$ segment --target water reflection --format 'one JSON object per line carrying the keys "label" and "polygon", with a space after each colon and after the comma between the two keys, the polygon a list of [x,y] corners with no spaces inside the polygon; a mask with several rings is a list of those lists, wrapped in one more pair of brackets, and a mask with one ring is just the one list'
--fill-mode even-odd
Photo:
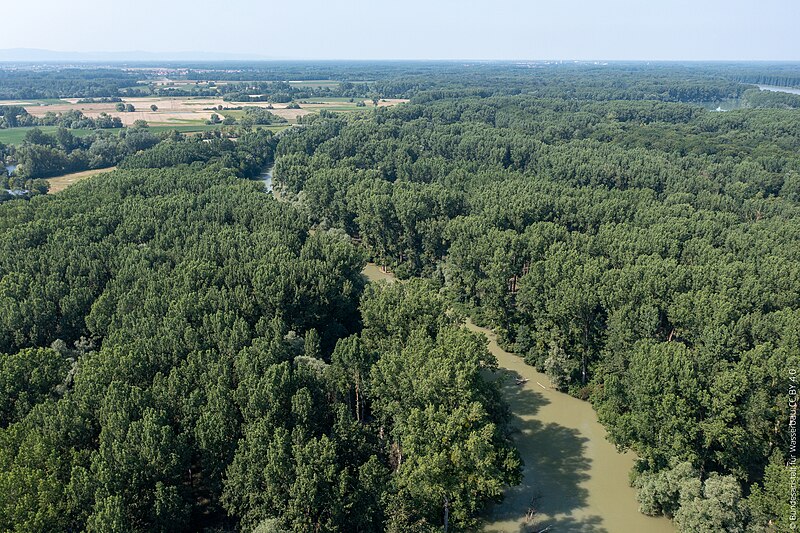
{"label": "water reflection", "polygon": [[800,88],[786,87],[767,85],[758,85],[759,89],[774,92],[784,92],[786,93],[800,95]]}
{"label": "water reflection", "polygon": [[[592,462],[586,455],[587,438],[581,435],[577,429],[565,427],[554,422],[543,422],[535,417],[541,409],[551,403],[543,394],[516,384],[523,376],[515,371],[501,371],[503,397],[514,407],[510,424],[513,430],[512,438],[525,462],[522,483],[506,492],[503,504],[494,508],[489,521],[495,523],[524,521],[519,527],[520,532],[530,532],[549,526],[558,531],[584,531],[605,532],[605,528],[600,527],[601,518],[597,516],[572,517],[574,512],[588,505],[588,491],[582,484],[588,481]],[[499,530],[490,525],[485,531],[501,533],[511,531],[505,523]],[[525,520],[525,516],[532,508],[535,512],[530,520]]]}
{"label": "water reflection", "polygon": [[271,193],[273,190],[273,173],[274,165],[267,168],[258,178],[258,180],[263,182],[265,186],[266,191]]}
{"label": "water reflection", "polygon": [[[522,483],[518,486],[507,488],[503,502],[486,509],[484,531],[492,533],[531,533],[544,530],[558,532],[599,533],[673,533],[675,528],[666,518],[652,518],[639,513],[634,489],[630,488],[628,474],[633,466],[635,457],[632,453],[620,453],[606,438],[606,434],[590,404],[552,389],[547,377],[525,363],[523,359],[500,348],[493,332],[468,322],[466,327],[487,337],[489,351],[497,357],[499,369],[486,375],[490,379],[501,380],[501,392],[510,409],[511,436],[524,462]],[[394,279],[391,274],[385,273],[373,264],[368,264],[363,273],[369,280]],[[536,512],[531,519],[525,519],[531,506]],[[528,380],[517,384],[520,379]]]}
{"label": "water reflection", "polygon": [[[495,379],[504,380],[501,389],[513,415],[510,423],[516,429],[511,436],[525,463],[521,485],[507,489],[503,502],[488,509],[484,531],[500,533],[529,533],[551,527],[547,531],[593,533],[665,533],[675,531],[669,520],[652,518],[639,513],[634,490],[629,485],[628,474],[635,461],[632,453],[620,454],[606,438],[606,434],[590,404],[552,389],[548,378],[524,363],[523,359],[500,348],[492,332],[468,322],[468,327],[487,336],[490,350],[497,358],[500,369]],[[532,519],[525,517],[531,507],[536,511]],[[520,378],[528,379],[523,384],[517,384]]]}

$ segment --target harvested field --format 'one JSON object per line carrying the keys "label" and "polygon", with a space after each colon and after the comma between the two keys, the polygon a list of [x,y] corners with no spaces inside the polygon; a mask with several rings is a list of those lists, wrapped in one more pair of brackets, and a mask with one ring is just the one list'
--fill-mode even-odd
{"label": "harvested field", "polygon": [[[57,104],[41,107],[25,107],[29,113],[36,116],[43,116],[49,112],[59,113],[75,109],[79,110],[87,116],[95,118],[104,113],[120,117],[124,125],[131,125],[137,120],[144,120],[152,124],[188,124],[207,121],[214,111],[204,111],[203,108],[223,104],[222,99],[201,99],[146,97],[144,98],[125,98],[122,102],[132,104],[137,110],[133,112],[117,112],[115,103],[77,103],[78,99],[70,99],[68,104]],[[151,105],[156,105],[159,109],[155,112],[151,111]]]}
{"label": "harvested field", "polygon": [[[378,107],[388,107],[396,105],[402,103],[406,103],[410,100],[406,99],[383,99],[378,101]],[[370,105],[373,103],[369,100],[365,100],[366,105]]]}
{"label": "harvested field", "polygon": [[[25,105],[27,111],[32,115],[41,117],[50,112],[59,113],[75,109],[79,110],[87,116],[95,118],[102,113],[120,117],[125,125],[131,125],[137,120],[144,120],[153,125],[195,125],[204,123],[213,113],[222,114],[209,108],[221,106],[226,107],[251,106],[264,107],[272,106],[271,112],[295,123],[298,117],[324,109],[335,111],[346,111],[364,109],[356,107],[355,103],[342,98],[311,100],[306,104],[301,104],[301,109],[287,109],[287,103],[254,102],[250,103],[226,102],[219,98],[187,97],[176,98],[160,97],[143,97],[141,98],[125,98],[122,102],[132,104],[137,110],[133,112],[117,112],[115,103],[77,103],[79,99],[70,99],[64,103],[58,103],[42,106],[37,104]],[[379,101],[378,106],[383,107],[395,105],[407,101],[402,99],[388,99]],[[365,100],[367,108],[372,107],[372,100]],[[151,105],[157,105],[158,111],[151,111]],[[0,102],[2,104],[12,102]]]}

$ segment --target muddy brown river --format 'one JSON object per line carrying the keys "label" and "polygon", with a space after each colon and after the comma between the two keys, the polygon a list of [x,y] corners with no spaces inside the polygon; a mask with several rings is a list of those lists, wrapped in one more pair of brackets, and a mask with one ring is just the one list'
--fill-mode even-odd
{"label": "muddy brown river", "polygon": [[[493,332],[468,322],[466,327],[487,336],[490,350],[497,358],[500,367],[495,378],[502,380],[502,393],[512,412],[513,439],[524,462],[523,479],[519,486],[509,488],[502,503],[491,508],[485,518],[484,532],[501,533],[525,533],[546,529],[553,532],[610,533],[675,533],[672,523],[665,518],[652,518],[639,513],[635,490],[629,486],[628,476],[636,458],[633,453],[619,453],[606,438],[606,434],[590,404],[552,389],[547,377],[524,363],[523,359],[500,348]],[[393,281],[393,276],[370,263],[363,271],[367,279]],[[537,509],[533,519],[527,521],[526,516],[530,507]],[[516,385],[517,378],[528,379],[523,385]]]}

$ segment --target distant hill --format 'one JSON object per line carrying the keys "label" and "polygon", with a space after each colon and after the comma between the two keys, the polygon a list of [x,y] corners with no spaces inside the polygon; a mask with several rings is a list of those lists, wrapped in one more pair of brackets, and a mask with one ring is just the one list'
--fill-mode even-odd
{"label": "distant hill", "polygon": [[12,49],[0,49],[0,62],[86,62],[107,61],[112,62],[133,61],[165,61],[169,60],[190,61],[257,60],[272,59],[262,55],[250,53],[228,53],[195,51],[173,52],[148,52],[144,51],[92,52],[56,51],[50,50],[26,48],[14,48]]}

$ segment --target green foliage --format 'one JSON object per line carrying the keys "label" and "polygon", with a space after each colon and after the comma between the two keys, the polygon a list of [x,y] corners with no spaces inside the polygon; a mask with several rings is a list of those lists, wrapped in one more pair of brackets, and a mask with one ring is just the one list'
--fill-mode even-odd
{"label": "green foliage", "polygon": [[65,382],[69,365],[68,359],[52,349],[24,349],[17,353],[8,355],[0,354],[0,427],[5,427],[24,418],[34,406],[49,398],[58,398],[57,386]]}
{"label": "green foliage", "polygon": [[[685,67],[637,68],[624,73],[588,67],[570,67],[537,73],[537,83],[516,72],[504,72],[502,81],[490,82],[480,74],[418,86],[409,104],[356,115],[319,117],[280,136],[274,175],[278,188],[300,203],[319,227],[339,227],[360,241],[377,264],[391,268],[399,277],[424,276],[449,299],[446,308],[425,305],[396,318],[401,292],[364,300],[362,344],[402,352],[402,364],[385,355],[374,365],[372,391],[382,397],[375,409],[386,421],[419,395],[405,370],[440,378],[438,369],[416,364],[415,351],[403,352],[404,338],[437,354],[437,327],[417,331],[429,314],[446,324],[450,304],[496,330],[502,342],[549,375],[553,386],[592,401],[614,444],[639,454],[644,511],[679,516],[685,530],[747,527],[763,519],[730,511],[746,493],[763,481],[770,451],[789,447],[784,433],[774,431],[787,417],[785,368],[800,362],[800,283],[795,241],[799,227],[800,118],[789,97],[765,95],[720,78],[714,82]],[[399,529],[442,524],[430,507],[422,517],[414,513],[422,504],[393,503],[390,527]],[[707,102],[744,95],[756,107],[716,114],[685,102]],[[671,472],[679,463],[698,493],[683,499]],[[719,67],[716,74],[752,80],[758,73],[747,67]],[[342,371],[340,388],[353,398],[357,378]],[[408,392],[401,398],[391,395],[391,387]],[[421,282],[412,282],[406,291],[420,290]],[[780,75],[795,76],[790,67]],[[413,406],[425,413],[425,403]]]}
{"label": "green foliage", "polygon": [[697,494],[685,494],[680,508],[675,515],[675,521],[678,531],[683,532],[711,533],[722,531],[733,533],[742,533],[746,531],[747,511],[741,496],[741,490],[738,482],[731,476],[721,476],[713,472],[703,483],[701,492]]}
{"label": "green foliage", "polygon": [[262,107],[252,106],[243,106],[244,116],[242,119],[242,124],[247,123],[253,125],[265,125],[286,123],[287,120],[272,113],[268,110]]}
{"label": "green foliage", "polygon": [[24,184],[33,187],[38,186],[26,183],[32,179],[50,177],[89,169],[104,168],[115,165],[128,155],[150,148],[159,142],[159,138],[142,128],[127,129],[118,135],[105,134],[100,132],[82,137],[76,137],[68,129],[60,128],[53,135],[47,134],[37,128],[27,131],[24,143],[14,149],[11,156],[20,164],[9,182],[12,187],[19,187]]}
{"label": "green foliage", "polygon": [[774,108],[795,109],[800,108],[800,95],[774,91],[755,89],[750,89],[743,94],[743,99],[745,107],[760,108]]}
{"label": "green foliage", "polygon": [[637,497],[640,504],[640,511],[645,514],[653,516],[664,515],[672,517],[681,506],[681,498],[687,499],[697,493],[697,486],[700,482],[700,475],[690,462],[678,462],[674,459],[669,467],[658,472],[645,472],[636,477],[633,484],[638,490]]}
{"label": "green foliage", "polygon": [[122,121],[117,117],[111,117],[102,112],[99,117],[93,119],[84,115],[81,111],[74,109],[58,113],[48,112],[43,116],[39,117],[29,114],[25,107],[13,105],[0,105],[0,129],[37,126],[57,126],[61,128],[81,129],[110,128],[122,128]]}
{"label": "green foliage", "polygon": [[[519,482],[520,460],[503,435],[504,412],[499,403],[496,386],[483,381],[481,370],[497,367],[494,358],[486,349],[484,338],[448,324],[441,298],[426,290],[422,281],[370,289],[362,305],[365,327],[363,338],[366,346],[379,346],[384,355],[373,365],[370,391],[376,416],[388,430],[387,450],[395,472],[393,482],[397,492],[391,496],[393,509],[403,510],[403,528],[420,523],[448,525],[457,531],[475,527],[474,515],[489,501],[500,500],[504,485]],[[469,471],[469,480],[461,476]]]}
{"label": "green foliage", "polygon": [[780,451],[775,450],[770,458],[770,461],[766,468],[762,485],[754,486],[750,495],[747,500],[750,509],[754,517],[754,523],[763,526],[771,525],[769,530],[778,533],[787,533],[793,529],[790,517],[792,512],[788,496],[791,494],[791,474],[790,467],[785,461]]}
{"label": "green foliage", "polygon": [[[282,102],[325,96],[359,98],[412,97],[410,104],[344,116],[323,112],[278,136],[246,127],[273,118],[267,111],[243,111],[243,129],[191,138],[133,128],[117,136],[31,131],[19,148],[0,147],[3,159],[21,164],[9,188],[42,187],[33,178],[118,164],[122,170],[79,184],[58,195],[0,205],[0,353],[0,448],[0,529],[12,531],[187,531],[210,527],[273,531],[474,531],[481,511],[520,478],[520,460],[507,438],[507,412],[496,384],[483,379],[496,365],[482,338],[458,326],[461,311],[496,329],[501,341],[547,372],[556,387],[592,400],[613,442],[641,457],[634,480],[643,512],[673,516],[680,531],[739,531],[786,527],[786,469],[778,451],[788,449],[787,435],[774,429],[788,418],[786,369],[800,360],[800,259],[797,255],[800,117],[785,98],[752,93],[736,80],[793,83],[797,76],[787,66],[562,65],[530,70],[508,65],[291,65],[187,72],[192,87],[133,86],[129,73],[101,70],[0,73],[0,90],[20,98],[41,93],[113,98],[151,92]],[[349,237],[360,240],[367,255],[406,278],[421,275],[431,279],[364,287],[364,256]],[[691,103],[743,96],[761,108],[712,114]],[[283,203],[242,178],[255,177],[272,159]],[[333,70],[366,83],[296,84],[286,80],[333,78]],[[21,111],[4,109],[5,125],[34,120]],[[86,117],[52,115],[46,120],[67,126]],[[229,84],[199,82],[211,72]]]}
{"label": "green foliage", "polygon": [[254,177],[268,164],[272,161],[274,146],[271,131],[262,129],[244,133],[235,140],[219,135],[208,135],[202,138],[176,135],[167,138],[149,150],[140,151],[129,156],[120,164],[120,168],[132,169],[139,168],[164,168],[199,162],[204,163],[212,162],[233,170],[243,177]]}
{"label": "green foliage", "polygon": [[[500,498],[504,485],[518,481],[519,461],[504,434],[505,413],[495,386],[485,382],[480,372],[495,365],[481,338],[460,329],[433,285],[423,282],[394,287],[373,287],[364,298],[363,257],[340,230],[310,232],[300,212],[264,193],[258,185],[240,179],[272,157],[269,133],[244,133],[235,144],[223,138],[167,140],[126,160],[122,169],[37,202],[6,204],[0,210],[3,232],[0,265],[2,324],[0,382],[2,396],[0,528],[9,530],[166,531],[192,530],[208,523],[302,531],[383,531],[392,508],[416,508],[411,519],[443,524],[442,497],[446,498],[453,529],[471,528],[485,503]],[[171,166],[193,150],[203,156],[189,167]],[[421,439],[430,432],[442,434],[441,445],[430,449]],[[393,454],[400,448],[407,461],[403,467]],[[424,474],[429,464],[437,464],[437,475]],[[52,344],[57,349],[27,348]]]}
{"label": "green foliage", "polygon": [[[210,166],[190,172],[173,169],[119,171],[98,182],[86,182],[42,203],[13,203],[2,207],[4,255],[0,265],[3,290],[3,350],[13,354],[2,357],[2,452],[4,499],[0,503],[1,528],[27,530],[171,530],[190,528],[203,507],[219,516],[224,473],[234,456],[243,418],[260,418],[261,408],[250,400],[240,408],[234,400],[236,383],[249,384],[248,374],[238,375],[234,357],[269,332],[269,319],[281,315],[300,331],[317,329],[321,335],[306,334],[310,350],[320,351],[357,324],[356,301],[363,285],[361,255],[345,240],[322,232],[309,237],[297,213],[260,192],[260,188]],[[53,350],[23,348],[49,345],[56,336],[70,343],[95,336],[103,346],[100,352],[73,352],[79,358],[72,383],[66,358]],[[37,232],[50,237],[19,246],[24,234],[36,239]],[[297,377],[300,389],[312,377],[303,369]],[[311,401],[321,403],[324,397],[317,388]],[[291,401],[276,417],[291,411]]]}

